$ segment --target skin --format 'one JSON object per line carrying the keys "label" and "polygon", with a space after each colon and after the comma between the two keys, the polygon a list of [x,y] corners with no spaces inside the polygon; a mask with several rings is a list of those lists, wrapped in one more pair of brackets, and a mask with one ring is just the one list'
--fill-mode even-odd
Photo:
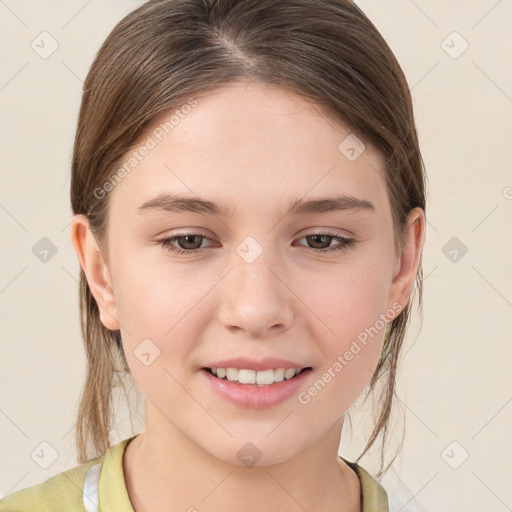
{"label": "skin", "polygon": [[[196,98],[199,104],[109,193],[110,213],[106,242],[101,252],[83,215],[74,216],[71,229],[73,245],[101,311],[102,323],[109,329],[120,329],[129,367],[146,400],[146,429],[127,448],[123,463],[128,493],[136,512],[165,510],[236,511],[243,509],[272,511],[360,511],[360,482],[351,468],[337,458],[344,415],[368,384],[378,362],[385,334],[384,328],[305,406],[295,396],[274,407],[261,410],[245,409],[228,402],[208,388],[199,369],[215,359],[243,355],[256,358],[272,356],[296,360],[314,368],[302,390],[307,390],[351,345],[355,338],[395,304],[407,305],[419,263],[425,231],[424,211],[418,208],[410,212],[405,234],[406,248],[401,258],[394,250],[390,204],[382,177],[383,165],[381,156],[369,143],[360,157],[350,162],[337,147],[351,131],[329,119],[307,101],[273,85],[240,82]],[[137,212],[139,206],[160,192],[188,193],[234,208],[233,219],[195,213]],[[294,199],[326,197],[334,193],[347,194],[373,202],[376,212],[360,210],[281,216]],[[154,241],[186,232],[208,237],[174,247],[202,249],[194,256],[174,254]],[[312,249],[338,246],[332,237],[321,244],[304,236],[327,231],[356,238],[356,246],[317,255]],[[238,255],[235,248],[249,235],[261,245],[263,253],[250,264]],[[148,337],[160,349],[160,356],[146,367],[133,352]],[[236,454],[249,441],[263,454],[255,467],[245,467]],[[167,113],[153,123],[140,142],[168,117]]]}

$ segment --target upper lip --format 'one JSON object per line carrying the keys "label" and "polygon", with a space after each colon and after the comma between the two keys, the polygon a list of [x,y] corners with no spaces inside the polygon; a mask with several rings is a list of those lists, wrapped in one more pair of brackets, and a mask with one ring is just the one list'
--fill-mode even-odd
{"label": "upper lip", "polygon": [[261,371],[271,369],[283,368],[288,369],[292,368],[301,369],[308,368],[309,366],[292,361],[278,358],[265,358],[257,360],[244,357],[238,357],[236,358],[220,360],[209,363],[205,368],[227,368],[248,369],[256,371]]}

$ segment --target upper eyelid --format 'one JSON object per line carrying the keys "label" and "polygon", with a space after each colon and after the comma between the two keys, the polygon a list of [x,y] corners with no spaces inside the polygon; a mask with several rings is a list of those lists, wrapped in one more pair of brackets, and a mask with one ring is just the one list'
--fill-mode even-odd
{"label": "upper eyelid", "polygon": [[[356,238],[353,234],[345,232],[346,233],[334,233],[334,228],[319,228],[321,229],[311,231],[307,231],[303,234],[298,237],[299,239],[308,236],[320,235],[337,236],[343,238]],[[214,242],[213,238],[200,232],[190,230],[178,233],[171,233],[162,235],[159,240],[169,239],[183,237],[192,235],[193,236],[200,236]]]}
{"label": "upper eyelid", "polygon": [[[344,228],[329,226],[318,227],[313,226],[304,228],[299,231],[305,233],[301,236],[305,236],[313,234],[323,234],[327,232],[335,233],[335,235],[350,238],[357,236]],[[185,227],[183,228],[175,228],[178,232],[165,231],[162,235],[156,235],[164,238],[168,238],[176,236],[197,235],[212,239],[209,235],[202,232],[204,228],[198,227]],[[206,231],[210,231],[207,228]]]}
{"label": "upper eyelid", "polygon": [[[306,237],[318,235],[329,236],[336,240],[336,238],[339,238],[349,242],[357,242],[356,237],[352,235],[348,235],[344,234],[334,233],[329,229],[325,229],[322,231],[309,231],[305,233],[300,236],[293,238],[296,240],[300,240]],[[174,242],[177,239],[188,236],[199,236],[211,242],[216,242],[212,238],[199,232],[188,231],[183,233],[171,234],[162,236],[157,242],[169,241],[170,240]],[[191,252],[195,250],[190,250]]]}

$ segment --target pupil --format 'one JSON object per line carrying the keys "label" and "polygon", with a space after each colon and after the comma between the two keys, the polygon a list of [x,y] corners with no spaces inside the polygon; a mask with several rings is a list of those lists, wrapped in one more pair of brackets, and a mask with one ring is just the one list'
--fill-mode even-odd
{"label": "pupil", "polygon": [[[314,246],[317,242],[318,243],[321,245],[325,244],[327,242],[325,239],[325,238],[329,238],[329,235],[322,235],[318,234],[316,235],[312,235],[311,238],[313,238],[314,242],[313,243]],[[323,243],[321,240],[324,239]],[[320,242],[319,240],[320,239]]]}
{"label": "pupil", "polygon": [[185,248],[192,249],[190,248],[194,249],[195,247],[188,247],[187,245],[191,243],[192,245],[192,246],[194,245],[193,241],[192,244],[189,239],[199,238],[198,237],[197,235],[186,235],[184,236],[185,242]]}

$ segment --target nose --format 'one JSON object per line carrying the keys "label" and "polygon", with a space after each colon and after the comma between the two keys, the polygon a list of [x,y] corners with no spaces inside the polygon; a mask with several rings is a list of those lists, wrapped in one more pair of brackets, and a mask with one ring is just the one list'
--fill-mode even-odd
{"label": "nose", "polygon": [[222,325],[234,333],[238,331],[244,331],[248,336],[264,338],[288,329],[292,324],[294,316],[294,297],[282,266],[276,265],[274,259],[267,255],[267,251],[263,251],[255,261],[249,262],[237,254],[231,259],[231,269],[221,282],[221,297],[219,311],[219,319]]}

